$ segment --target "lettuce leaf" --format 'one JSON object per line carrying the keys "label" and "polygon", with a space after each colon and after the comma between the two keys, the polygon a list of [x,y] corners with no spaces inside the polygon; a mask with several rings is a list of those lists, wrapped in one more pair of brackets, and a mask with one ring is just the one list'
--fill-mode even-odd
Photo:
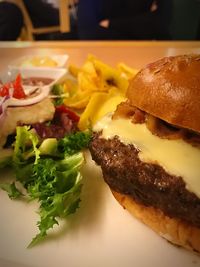
{"label": "lettuce leaf", "polygon": [[[17,181],[21,183],[26,190],[26,199],[28,195],[29,200],[37,200],[40,204],[39,211],[40,219],[37,223],[40,232],[35,236],[29,245],[31,247],[37,244],[44,239],[47,234],[48,230],[58,223],[58,218],[65,218],[76,211],[79,206],[82,183],[82,177],[80,169],[84,162],[84,158],[82,150],[87,147],[91,137],[91,132],[79,132],[65,137],[59,141],[55,139],[44,140],[45,143],[40,143],[36,133],[32,131],[29,127],[24,126],[22,127],[17,127],[16,136],[16,141],[14,146],[13,163],[13,167],[15,171]],[[7,191],[9,196],[13,198],[21,197],[22,195],[15,185],[15,183],[9,184],[11,185],[2,184],[1,188]]]}
{"label": "lettuce leaf", "polygon": [[26,160],[27,162],[28,158],[33,157],[36,159],[34,161],[36,164],[40,156],[40,152],[37,146],[39,142],[38,136],[34,133],[36,132],[31,131],[29,126],[25,126],[21,127],[17,127],[16,130],[16,139],[14,149],[13,162],[19,165],[26,163]]}
{"label": "lettuce leaf", "polygon": [[73,134],[65,136],[65,137],[59,140],[58,144],[58,148],[60,152],[66,154],[70,155],[75,153],[87,147],[91,138],[91,131],[86,131],[88,132],[77,132]]}
{"label": "lettuce leaf", "polygon": [[10,184],[6,183],[2,183],[0,184],[0,188],[8,193],[8,196],[12,199],[16,199],[22,196],[23,196],[23,195],[16,186],[14,182]]}

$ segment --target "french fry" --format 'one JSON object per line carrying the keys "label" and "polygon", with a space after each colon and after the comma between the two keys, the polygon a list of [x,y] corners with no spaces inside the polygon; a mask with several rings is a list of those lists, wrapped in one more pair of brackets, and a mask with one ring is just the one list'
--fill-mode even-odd
{"label": "french fry", "polygon": [[98,75],[95,68],[93,63],[89,61],[86,61],[83,66],[82,65],[81,71],[90,75],[93,77],[97,77]]}
{"label": "french fry", "polygon": [[63,85],[63,88],[65,93],[69,93],[69,97],[71,97],[77,93],[78,91],[78,85],[77,80],[67,79],[66,79]]}
{"label": "french fry", "polygon": [[69,65],[68,70],[71,75],[76,78],[77,78],[78,74],[80,70],[81,69],[74,65]]}
{"label": "french fry", "polygon": [[96,79],[95,79],[91,77],[87,74],[87,76],[84,72],[80,72],[78,76],[78,80],[79,88],[80,91],[87,91],[91,93],[95,91],[98,91],[98,85]]}
{"label": "french fry", "polygon": [[132,78],[137,74],[138,70],[134,68],[132,68],[123,63],[119,63],[117,66],[117,67],[121,73],[121,74],[126,76],[127,79],[131,79]]}
{"label": "french fry", "polygon": [[129,82],[128,81],[125,77],[122,76],[119,70],[113,68],[99,60],[94,57],[90,56],[89,59],[94,65],[96,70],[105,82],[108,84],[116,86],[121,91],[124,93],[125,93],[128,87]]}
{"label": "french fry", "polygon": [[113,112],[118,104],[122,102],[125,98],[125,96],[119,93],[118,88],[114,87],[109,90],[109,92],[95,92],[91,97],[86,108],[85,109],[80,118],[78,126],[80,130],[84,130],[88,128],[89,126],[93,126],[99,119],[105,115],[110,112]]}
{"label": "french fry", "polygon": [[66,105],[73,108],[78,109],[82,109],[86,107],[90,99],[91,95],[91,94],[87,92],[88,91],[82,92],[79,91],[71,97],[67,98],[65,98],[64,103]]}
{"label": "french fry", "polygon": [[95,120],[95,111],[99,109],[102,102],[103,103],[107,98],[107,93],[103,92],[95,92],[91,97],[89,102],[81,116],[79,122],[78,126],[80,130],[84,130],[88,128],[90,126],[94,124]]}

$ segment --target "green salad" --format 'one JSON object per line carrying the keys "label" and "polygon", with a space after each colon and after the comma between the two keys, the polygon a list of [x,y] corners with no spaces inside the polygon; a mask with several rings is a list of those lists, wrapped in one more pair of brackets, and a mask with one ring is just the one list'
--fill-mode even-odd
{"label": "green salad", "polygon": [[41,140],[33,129],[28,126],[16,127],[16,138],[13,147],[12,153],[5,153],[4,161],[2,151],[0,167],[4,168],[9,166],[13,168],[16,178],[15,182],[7,183],[1,183],[0,188],[6,191],[11,199],[15,199],[22,198],[28,201],[33,200],[38,200],[40,204],[39,209],[40,220],[37,223],[40,232],[33,238],[29,245],[31,247],[37,244],[44,239],[47,234],[48,230],[58,223],[58,218],[65,218],[76,211],[79,206],[80,200],[80,196],[82,185],[82,177],[80,169],[84,162],[83,149],[87,148],[91,137],[90,131],[72,133],[60,139],[52,138]]}

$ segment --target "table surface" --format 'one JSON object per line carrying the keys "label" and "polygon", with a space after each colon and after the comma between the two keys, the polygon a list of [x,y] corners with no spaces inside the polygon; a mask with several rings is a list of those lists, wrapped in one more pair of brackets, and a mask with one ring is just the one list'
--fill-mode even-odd
{"label": "table surface", "polygon": [[70,55],[68,63],[81,64],[85,61],[88,54],[92,54],[104,61],[112,65],[123,62],[133,67],[140,68],[146,64],[162,57],[179,54],[192,53],[200,53],[200,42],[196,41],[188,42],[184,42],[144,41],[107,41],[102,42],[100,41],[89,41],[85,42],[79,41],[61,41],[57,42],[51,41],[53,42],[0,42],[0,71],[4,70],[10,62],[21,56],[32,55],[66,54]]}

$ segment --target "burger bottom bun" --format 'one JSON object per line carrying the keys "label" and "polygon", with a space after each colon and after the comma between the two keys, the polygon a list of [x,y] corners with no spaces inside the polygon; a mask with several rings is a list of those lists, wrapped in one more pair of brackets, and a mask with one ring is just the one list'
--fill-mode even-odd
{"label": "burger bottom bun", "polygon": [[163,214],[163,212],[159,210],[152,207],[148,207],[141,204],[136,203],[132,198],[126,195],[116,192],[112,190],[112,192],[117,201],[134,216],[152,229],[161,236],[169,241],[174,244],[196,252],[200,253],[200,228],[195,227],[188,224],[180,220],[173,218],[171,218]]}

